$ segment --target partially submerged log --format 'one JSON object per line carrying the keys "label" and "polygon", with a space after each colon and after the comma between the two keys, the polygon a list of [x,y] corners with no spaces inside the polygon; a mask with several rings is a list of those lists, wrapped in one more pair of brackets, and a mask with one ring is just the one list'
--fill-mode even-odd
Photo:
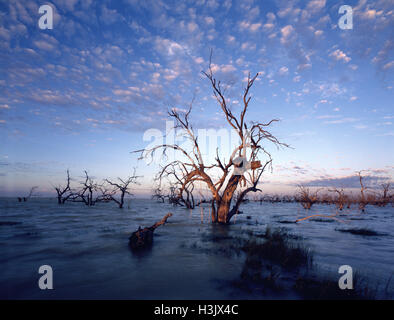
{"label": "partially submerged log", "polygon": [[153,234],[155,229],[160,226],[166,223],[167,219],[172,216],[172,213],[167,213],[163,218],[163,219],[157,222],[153,225],[150,227],[146,227],[142,230],[141,227],[136,231],[132,233],[132,234],[129,238],[129,246],[133,249],[142,249],[150,246],[153,242]]}

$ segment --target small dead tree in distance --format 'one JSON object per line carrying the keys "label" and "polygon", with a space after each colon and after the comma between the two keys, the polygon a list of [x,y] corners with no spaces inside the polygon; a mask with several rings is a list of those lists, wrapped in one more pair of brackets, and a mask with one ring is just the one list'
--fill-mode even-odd
{"label": "small dead tree in distance", "polygon": [[[260,191],[257,186],[263,172],[272,160],[270,154],[263,145],[263,141],[269,141],[277,147],[288,145],[281,142],[266,129],[278,119],[273,119],[266,123],[251,122],[249,128],[246,122],[246,115],[251,98],[249,92],[259,74],[252,77],[248,75],[247,83],[243,93],[243,104],[241,112],[238,116],[233,113],[225,96],[225,90],[220,82],[213,75],[210,61],[208,71],[203,73],[209,81],[217,101],[229,126],[237,132],[240,142],[232,154],[242,157],[247,133],[249,136],[250,144],[247,162],[252,163],[249,175],[235,174],[233,169],[237,166],[232,155],[227,162],[217,156],[214,163],[208,165],[203,162],[197,137],[189,120],[189,116],[192,109],[192,103],[186,113],[182,115],[175,109],[169,112],[169,116],[175,120],[177,126],[183,129],[192,146],[191,150],[186,150],[177,144],[162,144],[149,149],[145,149],[134,151],[140,153],[140,159],[151,156],[160,148],[164,155],[169,148],[181,153],[187,160],[178,160],[174,161],[186,169],[183,176],[183,182],[180,193],[190,184],[196,182],[201,182],[207,185],[212,195],[211,210],[212,222],[227,224],[237,211],[242,199],[250,192]],[[234,193],[241,183],[246,187],[239,196],[234,207],[230,208]],[[219,179],[215,181],[210,169],[218,169],[221,173]],[[263,167],[259,160],[261,155],[268,157]]]}
{"label": "small dead tree in distance", "polygon": [[309,210],[312,206],[314,204],[318,201],[318,193],[320,190],[321,189],[317,189],[313,194],[307,187],[300,185],[297,187],[299,188],[298,193],[298,201],[301,202],[301,203],[304,208],[304,209]]}
{"label": "small dead tree in distance", "polygon": [[359,208],[363,213],[365,210],[365,206],[367,205],[367,201],[365,196],[365,192],[367,188],[367,187],[364,186],[363,180],[363,176],[361,175],[362,171],[362,170],[356,172],[359,177],[360,187],[360,195]]}
{"label": "small dead tree in distance", "polygon": [[166,179],[170,185],[171,194],[169,196],[169,200],[174,204],[184,205],[188,209],[192,209],[195,207],[195,203],[193,194],[194,188],[194,183],[192,182],[185,184],[185,180],[187,176],[188,171],[185,165],[177,160],[166,165],[160,170],[155,179],[158,183],[160,187],[164,179]]}
{"label": "small dead tree in distance", "polygon": [[334,201],[339,210],[343,210],[343,208],[347,199],[347,198],[342,187],[342,189],[333,188],[328,190],[329,192],[333,192],[337,193],[338,196],[337,197]]}
{"label": "small dead tree in distance", "polygon": [[54,187],[57,193],[57,196],[58,204],[64,204],[72,195],[70,184],[71,179],[70,177],[69,170],[67,170],[66,173],[67,173],[67,177],[66,184],[64,187],[60,185],[59,185],[56,187]]}
{"label": "small dead tree in distance", "polygon": [[22,200],[25,202],[33,196],[34,192],[37,188],[40,188],[37,186],[33,186],[30,190],[29,195],[26,197],[18,197],[18,201],[21,202],[22,202]]}
{"label": "small dead tree in distance", "polygon": [[119,205],[119,208],[123,208],[124,202],[124,198],[126,194],[132,195],[129,190],[130,184],[137,184],[137,179],[141,176],[137,176],[134,169],[133,175],[124,180],[118,177],[119,182],[114,182],[108,179],[105,179],[106,182],[115,188],[115,190],[119,190],[120,192],[120,197],[119,201],[118,199],[114,197],[114,194],[110,196],[111,200],[115,202]]}

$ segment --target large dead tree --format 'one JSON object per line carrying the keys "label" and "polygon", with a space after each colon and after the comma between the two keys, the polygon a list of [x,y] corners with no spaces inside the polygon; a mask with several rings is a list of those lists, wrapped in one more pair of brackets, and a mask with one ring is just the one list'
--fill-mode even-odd
{"label": "large dead tree", "polygon": [[[258,122],[251,122],[247,124],[246,116],[251,98],[249,93],[258,75],[248,77],[246,86],[243,93],[243,104],[241,112],[237,115],[232,111],[228,103],[222,83],[215,78],[210,63],[207,71],[203,73],[209,81],[217,101],[230,128],[236,131],[239,137],[239,143],[227,161],[220,159],[218,153],[213,163],[206,164],[202,157],[197,137],[189,120],[192,109],[192,104],[190,104],[188,111],[182,114],[173,108],[169,113],[170,117],[176,121],[176,127],[184,131],[186,138],[191,142],[191,148],[186,150],[178,144],[162,144],[152,148],[134,151],[140,153],[140,158],[151,157],[157,150],[161,150],[164,156],[169,149],[175,150],[185,160],[175,160],[171,164],[182,168],[181,178],[182,184],[178,193],[182,194],[189,185],[196,183],[205,184],[212,194],[211,211],[212,222],[227,224],[237,212],[242,201],[249,192],[262,191],[257,187],[263,172],[272,162],[271,156],[263,144],[267,141],[278,147],[287,145],[281,142],[268,131],[268,126],[279,120],[273,119],[266,123]],[[242,186],[244,188],[235,204],[231,207],[233,196],[237,188]],[[265,164],[260,163],[263,155],[265,159]],[[215,179],[217,172],[219,172],[219,177]]]}
{"label": "large dead tree", "polygon": [[115,202],[119,205],[119,208],[123,208],[124,202],[124,198],[126,194],[132,195],[130,192],[129,187],[130,189],[130,184],[137,184],[137,178],[141,178],[135,174],[135,168],[134,171],[133,175],[124,180],[118,177],[118,182],[114,182],[109,180],[110,179],[105,179],[105,181],[109,184],[114,187],[115,192],[118,191],[120,192],[120,197],[118,200],[114,195],[114,194],[110,195],[111,200]]}

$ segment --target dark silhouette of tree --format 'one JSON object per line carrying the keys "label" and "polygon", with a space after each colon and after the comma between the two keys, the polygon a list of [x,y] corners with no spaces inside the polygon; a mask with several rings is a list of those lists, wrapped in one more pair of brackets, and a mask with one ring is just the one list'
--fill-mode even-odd
{"label": "dark silhouette of tree", "polygon": [[141,177],[135,174],[135,168],[133,174],[124,180],[118,177],[118,182],[114,182],[109,180],[110,179],[105,179],[106,182],[110,185],[114,187],[115,192],[118,191],[120,192],[120,199],[118,200],[114,195],[110,195],[111,200],[115,202],[119,205],[119,208],[123,208],[124,202],[124,198],[126,194],[132,195],[129,190],[130,186],[130,184],[137,184],[137,179]]}
{"label": "dark silhouette of tree", "polygon": [[70,185],[70,180],[71,180],[69,172],[69,170],[66,171],[67,175],[66,186],[59,185],[56,187],[54,187],[57,193],[57,196],[58,204],[63,204],[73,195],[72,192]]}
{"label": "dark silhouette of tree", "polygon": [[28,201],[33,195],[35,190],[39,187],[37,186],[33,186],[30,190],[29,194],[27,195],[29,196],[23,197],[18,197],[18,201],[21,202],[22,202],[23,199],[23,203],[24,202]]}

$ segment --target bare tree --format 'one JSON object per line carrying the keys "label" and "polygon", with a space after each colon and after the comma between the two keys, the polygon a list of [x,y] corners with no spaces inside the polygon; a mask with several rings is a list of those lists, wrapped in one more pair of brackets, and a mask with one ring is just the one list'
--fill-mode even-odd
{"label": "bare tree", "polygon": [[[169,148],[181,154],[185,160],[176,160],[171,163],[182,168],[181,178],[182,184],[179,195],[191,184],[197,182],[207,185],[212,195],[211,210],[212,222],[229,223],[231,218],[237,213],[240,204],[247,193],[261,191],[257,186],[264,171],[272,161],[270,154],[263,145],[263,141],[269,141],[277,147],[289,145],[282,143],[266,129],[278,119],[274,119],[266,123],[251,122],[249,127],[246,122],[246,115],[251,98],[249,92],[259,74],[248,77],[246,86],[243,93],[243,104],[241,112],[238,116],[233,113],[225,96],[225,90],[220,82],[214,77],[210,62],[208,71],[203,73],[210,83],[217,101],[229,126],[237,132],[240,142],[228,160],[220,159],[218,154],[214,163],[208,165],[203,161],[197,137],[189,120],[192,109],[192,103],[187,112],[181,115],[176,109],[172,109],[168,115],[176,121],[176,128],[180,128],[185,132],[185,136],[190,142],[192,146],[190,150],[186,150],[178,144],[162,144],[149,149],[137,150],[140,154],[140,158],[152,156],[158,150],[162,150],[164,156]],[[239,196],[235,205],[231,208],[234,193],[241,184],[245,188]],[[217,169],[220,173],[219,179],[215,179],[211,169]],[[263,166],[259,159],[262,154],[267,157]]]}
{"label": "bare tree", "polygon": [[166,196],[164,195],[162,190],[160,186],[158,186],[155,190],[154,188],[154,192],[152,196],[152,199],[156,199],[160,202],[164,203],[165,201]]}
{"label": "bare tree", "polygon": [[159,187],[163,183],[163,179],[166,179],[168,184],[170,185],[170,192],[169,199],[172,204],[179,205],[184,205],[187,209],[192,209],[195,207],[195,203],[193,194],[194,188],[194,184],[195,183],[191,182],[185,185],[185,180],[187,176],[188,171],[186,167],[183,163],[177,162],[171,162],[163,167],[156,176],[155,180],[158,181]]}
{"label": "bare tree", "polygon": [[309,188],[307,188],[304,186],[299,185],[298,188],[299,188],[297,200],[301,203],[304,208],[305,209],[309,210],[312,206],[312,205],[318,201],[318,193],[320,190],[321,189],[317,189],[314,193],[311,192]]}
{"label": "bare tree", "polygon": [[[99,185],[91,178],[86,170],[84,171],[85,175],[85,180],[81,183],[82,187],[77,191],[72,193],[68,199],[69,200],[73,202],[82,202],[86,205],[89,206],[93,206],[96,202],[97,201],[93,198],[93,194],[96,190],[100,191]],[[101,194],[97,199],[101,200],[103,198]]]}
{"label": "bare tree", "polygon": [[137,183],[137,179],[141,177],[135,174],[135,168],[133,174],[133,175],[124,180],[118,177],[119,182],[115,182],[108,180],[110,179],[105,179],[106,182],[115,188],[115,193],[118,189],[120,192],[120,197],[119,201],[115,196],[114,198],[114,194],[110,196],[111,200],[115,202],[119,205],[119,208],[123,208],[124,202],[124,198],[126,194],[132,195],[129,190],[130,184],[135,184]]}
{"label": "bare tree", "polygon": [[382,193],[381,198],[379,202],[379,205],[382,206],[386,206],[389,202],[391,197],[392,197],[389,193],[390,187],[390,183],[383,183],[382,185],[381,183]]}
{"label": "bare tree", "polygon": [[365,192],[367,189],[368,188],[364,186],[363,179],[364,177],[361,175],[362,171],[363,170],[356,172],[359,177],[360,187],[360,197],[359,206],[360,210],[364,212],[365,210],[365,206],[367,205],[367,201],[365,196]]}
{"label": "bare tree", "polygon": [[67,175],[66,186],[59,185],[56,187],[54,187],[57,193],[57,196],[58,204],[64,204],[72,195],[72,193],[70,185],[71,178],[70,177],[69,170],[66,171]]}
{"label": "bare tree", "polygon": [[340,189],[335,188],[333,189],[329,189],[330,192],[334,192],[338,195],[336,200],[334,201],[337,206],[339,210],[343,210],[343,208],[347,199],[347,198],[344,192],[343,188],[339,190]]}
{"label": "bare tree", "polygon": [[22,202],[22,200],[25,202],[33,196],[34,192],[38,187],[39,186],[33,186],[30,190],[30,191],[28,195],[29,196],[23,197],[18,197],[18,201],[21,202]]}

